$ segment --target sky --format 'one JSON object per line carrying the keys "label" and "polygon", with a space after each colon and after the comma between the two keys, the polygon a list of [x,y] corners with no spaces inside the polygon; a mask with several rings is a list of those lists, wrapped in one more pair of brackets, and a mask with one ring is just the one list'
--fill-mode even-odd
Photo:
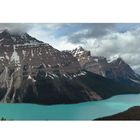
{"label": "sky", "polygon": [[130,65],[136,72],[140,74],[140,24],[136,23],[103,23],[60,23],[54,24],[48,23],[50,24],[40,23],[19,23],[21,24],[15,23],[12,24],[8,23],[1,23],[0,26],[0,30],[7,29],[8,29],[12,32],[18,33],[22,32],[26,32],[30,34],[32,36],[51,45],[59,50],[71,50],[76,48],[77,47],[81,46],[87,50],[90,50],[92,55],[97,56],[103,56],[107,58],[107,59],[111,59],[115,57],[120,57]]}

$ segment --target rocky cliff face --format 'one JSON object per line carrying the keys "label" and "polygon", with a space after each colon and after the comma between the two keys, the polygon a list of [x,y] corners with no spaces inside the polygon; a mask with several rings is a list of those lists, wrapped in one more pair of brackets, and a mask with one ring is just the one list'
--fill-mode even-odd
{"label": "rocky cliff face", "polygon": [[80,47],[79,49],[76,49],[70,52],[72,53],[74,57],[76,57],[79,62],[80,63],[82,68],[87,70],[88,71],[92,72],[107,78],[115,80],[115,81],[124,83],[130,85],[140,86],[140,76],[134,72],[130,66],[123,60],[121,58],[117,58],[112,61],[108,61],[105,57],[93,56],[91,56],[90,52],[85,50],[84,49]]}
{"label": "rocky cliff face", "polygon": [[32,86],[35,84],[36,80],[35,80],[40,71],[44,72],[46,77],[50,77],[48,78],[53,79],[59,75],[64,75],[68,73],[76,73],[80,71],[81,69],[79,63],[70,53],[66,52],[61,52],[55,49],[51,46],[48,44],[42,42],[30,36],[26,33],[18,34],[13,34],[9,32],[5,29],[4,31],[0,33],[0,83],[0,87],[3,92],[1,94],[2,100],[5,102],[9,98],[14,102],[15,97],[17,93],[17,90],[22,88],[25,84]]}
{"label": "rocky cliff face", "polygon": [[[0,33],[0,101],[6,103],[24,102],[31,103],[47,104],[68,103],[76,103],[85,101],[98,100],[104,99],[117,94],[128,93],[136,93],[140,92],[140,89],[126,86],[105,78],[99,76],[95,74],[82,70],[80,65],[76,58],[70,53],[65,51],[62,52],[54,48],[50,45],[36,39],[32,37],[26,33],[17,34],[13,34],[6,30],[5,30]],[[108,87],[108,84],[113,87],[112,88]]]}

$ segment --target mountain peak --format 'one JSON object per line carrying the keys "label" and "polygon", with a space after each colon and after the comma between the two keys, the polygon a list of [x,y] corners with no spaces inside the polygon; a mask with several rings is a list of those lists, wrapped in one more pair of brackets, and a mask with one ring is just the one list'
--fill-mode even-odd
{"label": "mountain peak", "polygon": [[12,32],[6,29],[0,32],[0,45],[7,45],[22,44],[39,44],[44,42],[38,40],[35,38],[30,36],[28,33],[24,32]]}
{"label": "mountain peak", "polygon": [[77,47],[79,48],[75,48],[80,51],[85,51],[85,49],[81,46]]}
{"label": "mountain peak", "polygon": [[0,31],[0,35],[2,35],[4,37],[9,37],[10,36],[10,32],[6,29]]}
{"label": "mountain peak", "polygon": [[27,35],[27,33],[22,31],[23,32],[19,31],[21,32],[17,31],[14,31],[6,29],[2,29],[1,31],[0,29],[0,34],[8,34],[12,36],[13,35],[19,35],[17,36],[23,35]]}
{"label": "mountain peak", "polygon": [[114,63],[119,65],[122,64],[126,64],[124,60],[120,57],[116,58],[118,59],[112,61],[111,63]]}
{"label": "mountain peak", "polygon": [[86,51],[82,46],[79,46],[79,47],[71,51],[71,53],[72,53],[74,57],[86,55],[86,56],[90,56],[90,51]]}

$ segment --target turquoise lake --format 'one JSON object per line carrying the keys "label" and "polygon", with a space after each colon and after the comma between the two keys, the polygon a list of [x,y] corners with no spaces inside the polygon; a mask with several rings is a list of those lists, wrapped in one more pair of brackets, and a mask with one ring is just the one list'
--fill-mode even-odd
{"label": "turquoise lake", "polygon": [[11,120],[93,120],[93,119],[118,113],[119,112],[123,111],[133,106],[140,105],[140,94],[133,94],[128,95],[121,95],[115,96],[111,98],[105,100],[97,101],[86,102],[84,103],[64,105],[65,104],[59,105],[45,105],[27,104],[0,104],[0,118],[4,117],[5,118]]}

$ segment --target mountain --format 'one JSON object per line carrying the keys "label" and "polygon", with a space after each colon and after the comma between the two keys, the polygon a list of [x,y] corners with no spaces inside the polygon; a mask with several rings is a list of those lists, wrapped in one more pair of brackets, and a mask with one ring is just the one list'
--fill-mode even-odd
{"label": "mountain", "polygon": [[49,104],[68,103],[75,103],[94,100],[99,100],[113,96],[113,95],[131,93],[136,93],[140,92],[140,88],[124,85],[114,81],[92,73],[88,71],[82,70],[81,66],[77,60],[70,52],[66,51],[60,51],[54,48],[50,45],[36,39],[32,37],[26,33],[12,33],[7,30],[3,30],[5,31],[0,32],[0,102],[5,103],[19,103],[23,102],[28,103]]}
{"label": "mountain", "polygon": [[136,74],[128,64],[121,58],[117,58],[112,61],[107,60],[105,57],[95,56],[91,56],[91,52],[84,49],[81,47],[79,47],[72,51],[71,52],[74,57],[76,57],[80,64],[82,68],[82,69],[86,69],[86,70],[97,74],[107,78],[112,79],[118,82],[124,83],[124,84],[136,86],[140,86],[140,75]]}
{"label": "mountain", "polygon": [[140,120],[140,106],[135,106],[133,107],[132,107],[125,111],[114,115],[100,118],[96,119],[97,120]]}
{"label": "mountain", "polygon": [[6,45],[22,44],[30,44],[30,43],[34,44],[43,43],[42,41],[37,40],[37,39],[32,37],[26,33],[15,33],[9,32],[9,31],[5,29],[6,30],[1,31],[0,36],[0,44],[1,46]]}

